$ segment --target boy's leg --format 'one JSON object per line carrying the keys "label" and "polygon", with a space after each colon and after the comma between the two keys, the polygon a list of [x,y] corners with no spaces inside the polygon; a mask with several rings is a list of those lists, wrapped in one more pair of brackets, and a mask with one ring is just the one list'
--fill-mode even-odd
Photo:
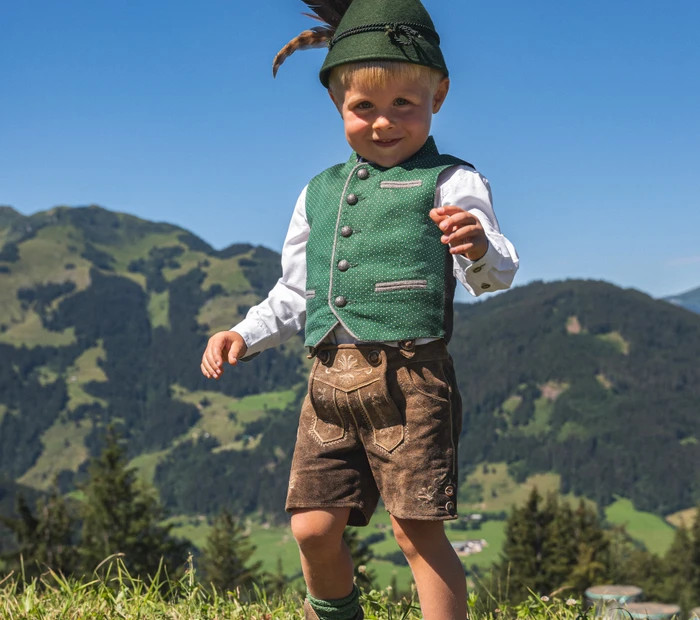
{"label": "boy's leg", "polygon": [[297,509],[292,512],[291,528],[300,550],[302,569],[309,593],[316,599],[329,600],[337,600],[347,598],[353,591],[353,565],[349,550],[342,537],[350,512],[350,508],[329,508],[327,509]]}
{"label": "boy's leg", "polygon": [[466,580],[463,566],[456,553],[445,535],[443,521],[426,521],[399,519],[392,516],[391,520],[396,540],[407,558],[415,579],[424,620],[465,620],[467,601]]}

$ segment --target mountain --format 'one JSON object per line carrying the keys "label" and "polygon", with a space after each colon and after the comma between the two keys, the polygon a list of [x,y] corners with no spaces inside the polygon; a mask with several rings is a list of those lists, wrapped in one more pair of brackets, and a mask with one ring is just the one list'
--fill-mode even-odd
{"label": "mountain", "polygon": [[[219,382],[207,381],[199,371],[199,361],[209,334],[231,326],[268,291],[280,275],[279,255],[267,249],[240,243],[218,251],[189,232],[169,224],[155,223],[96,207],[60,208],[28,216],[0,207],[0,473],[14,483],[44,491],[56,477],[62,491],[71,491],[84,475],[87,459],[99,450],[106,425],[114,422],[125,436],[132,461],[155,484],[164,503],[177,514],[213,513],[226,506],[235,510],[281,512],[307,366],[300,338],[227,371]],[[529,284],[479,303],[456,306],[454,338],[450,344],[464,401],[460,462],[463,473],[483,462],[509,462],[509,472],[521,481],[534,472],[561,473],[563,490],[590,497],[604,506],[619,495],[633,500],[637,508],[665,514],[694,505],[700,496],[700,316],[633,290],[624,290],[603,282],[573,281]]]}
{"label": "mountain", "polygon": [[[204,430],[220,412],[215,407],[201,404],[203,391],[238,398],[272,391],[287,390],[303,381],[300,341],[261,356],[255,365],[241,365],[235,379],[214,384],[203,377],[198,368],[209,333],[229,328],[280,276],[279,255],[264,248],[238,243],[218,252],[187,231],[171,225],[149,222],[96,207],[55,209],[26,217],[7,207],[0,211],[0,472],[26,485],[45,489],[57,474],[62,489],[71,489],[90,455],[97,452],[106,424],[114,421],[128,438],[131,456],[165,450],[195,429]],[[227,420],[218,423],[229,432]]]}
{"label": "mountain", "polygon": [[665,298],[665,300],[676,305],[680,306],[697,313],[700,313],[700,287],[696,288],[681,294]]}

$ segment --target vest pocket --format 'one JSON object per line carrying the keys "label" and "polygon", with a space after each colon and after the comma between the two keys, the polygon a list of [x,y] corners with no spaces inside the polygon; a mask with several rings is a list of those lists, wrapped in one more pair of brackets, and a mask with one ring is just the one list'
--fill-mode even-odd
{"label": "vest pocket", "polygon": [[384,292],[400,290],[427,289],[428,284],[427,280],[400,280],[402,281],[385,282],[375,283],[375,292]]}
{"label": "vest pocket", "polygon": [[316,291],[314,290],[306,290],[305,293],[305,298],[308,299],[314,299],[316,296]]}

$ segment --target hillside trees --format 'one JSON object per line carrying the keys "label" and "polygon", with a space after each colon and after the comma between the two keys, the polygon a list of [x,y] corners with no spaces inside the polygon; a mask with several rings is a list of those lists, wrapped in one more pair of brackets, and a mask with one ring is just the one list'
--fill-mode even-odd
{"label": "hillside trees", "polygon": [[513,508],[506,527],[506,538],[499,563],[494,566],[487,589],[505,596],[512,602],[526,599],[530,591],[544,596],[560,590],[581,596],[589,586],[605,583],[632,584],[642,588],[645,599],[680,605],[684,613],[700,604],[700,517],[689,530],[684,526],[677,528],[672,545],[662,557],[651,553],[629,538],[623,528],[606,528],[594,510],[581,501],[575,509],[554,494],[549,494],[545,501],[534,488],[524,505]]}
{"label": "hillside trees", "polygon": [[202,552],[200,563],[203,572],[202,581],[222,592],[231,591],[241,588],[244,592],[250,589],[260,577],[261,562],[251,562],[255,549],[239,520],[227,510],[223,510],[214,520]]}
{"label": "hillside trees", "polygon": [[122,554],[125,566],[133,577],[155,576],[162,562],[170,575],[177,575],[186,560],[189,543],[174,538],[171,534],[172,526],[160,525],[165,515],[152,490],[144,487],[137,481],[135,471],[127,467],[125,453],[114,430],[110,427],[105,438],[104,450],[89,465],[88,479],[81,489],[83,499],[67,501],[54,489],[45,497],[37,500],[35,513],[22,494],[17,493],[16,518],[0,517],[0,524],[11,531],[16,541],[15,549],[3,557],[9,561],[10,569],[20,570],[23,564],[25,577],[37,576],[49,569],[68,575],[90,574],[106,559],[115,554]]}
{"label": "hillside trees", "polygon": [[53,488],[47,497],[37,500],[35,515],[22,494],[18,494],[16,510],[18,517],[13,519],[0,516],[0,522],[13,533],[18,547],[11,553],[5,554],[5,559],[9,564],[10,569],[20,572],[28,579],[44,573],[48,567],[57,572],[67,575],[77,572],[79,565],[79,557],[76,545],[76,519],[75,512]]}
{"label": "hillside trees", "polygon": [[608,573],[608,542],[594,510],[580,502],[575,510],[566,503],[562,503],[555,494],[549,495],[544,503],[537,489],[533,489],[525,504],[519,508],[514,507],[506,526],[506,540],[503,547],[501,561],[495,568],[495,572],[504,588],[508,586],[510,596],[515,600],[526,599],[530,590],[540,594],[548,594],[562,587],[582,593],[588,587],[605,579]]}
{"label": "hillside trees", "polygon": [[183,566],[187,555],[188,543],[174,538],[171,534],[172,525],[160,525],[164,517],[163,510],[153,493],[145,489],[138,483],[134,469],[127,468],[125,453],[114,431],[110,428],[105,439],[105,446],[100,456],[92,461],[89,470],[89,479],[83,488],[85,498],[82,510],[82,529],[81,552],[84,566],[91,571],[106,558],[115,553],[124,553],[124,562],[131,575],[144,578],[157,572],[162,560],[171,575]]}
{"label": "hillside trees", "polygon": [[[455,327],[451,347],[464,404],[464,421],[460,447],[460,466],[466,470],[483,462],[508,462],[511,474],[519,481],[538,472],[554,471],[562,476],[562,491],[588,497],[604,507],[618,495],[630,498],[638,509],[667,514],[689,507],[697,501],[697,480],[700,457],[700,419],[697,414],[700,397],[700,316],[632,290],[622,290],[604,282],[571,281],[550,283],[533,283],[471,306],[455,305]],[[509,400],[521,403],[512,411],[505,405]]]}

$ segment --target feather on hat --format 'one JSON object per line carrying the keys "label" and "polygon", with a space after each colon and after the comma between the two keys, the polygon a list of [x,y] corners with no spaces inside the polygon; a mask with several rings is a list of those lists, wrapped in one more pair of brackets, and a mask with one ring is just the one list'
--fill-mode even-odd
{"label": "feather on hat", "polygon": [[273,76],[277,72],[282,63],[297,50],[324,47],[328,46],[328,53],[319,74],[321,82],[325,87],[329,86],[330,73],[334,67],[347,63],[373,61],[390,61],[407,62],[435,68],[447,76],[448,72],[440,47],[440,39],[429,14],[420,0],[302,0],[315,14],[303,13],[323,24],[303,32],[287,44],[276,56],[273,63]]}
{"label": "feather on hat", "polygon": [[281,49],[275,57],[273,63],[273,77],[277,74],[279,68],[290,55],[297,51],[307,49],[326,47],[333,38],[342,19],[353,0],[303,0],[315,14],[303,13],[305,15],[319,21],[323,24],[304,31]]}

